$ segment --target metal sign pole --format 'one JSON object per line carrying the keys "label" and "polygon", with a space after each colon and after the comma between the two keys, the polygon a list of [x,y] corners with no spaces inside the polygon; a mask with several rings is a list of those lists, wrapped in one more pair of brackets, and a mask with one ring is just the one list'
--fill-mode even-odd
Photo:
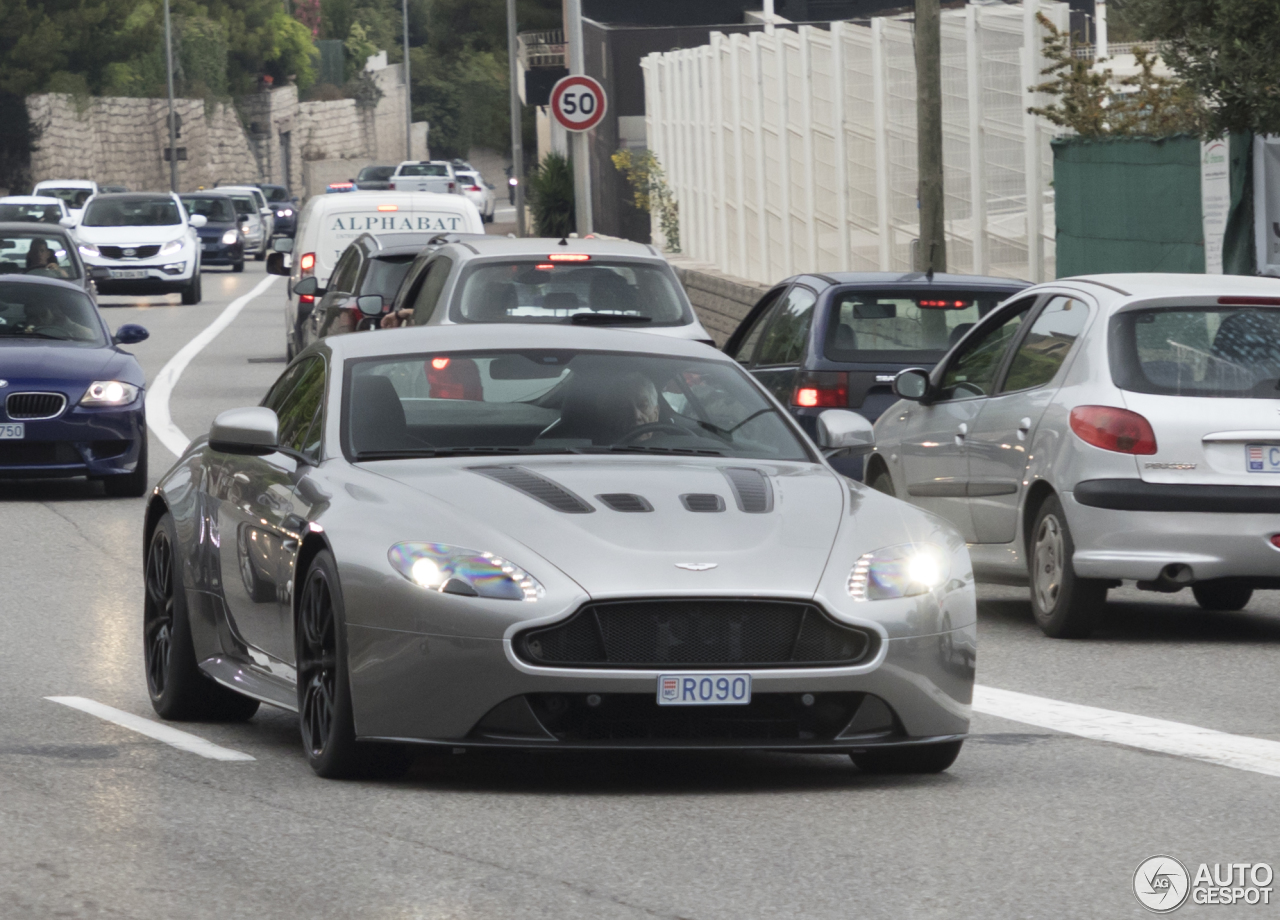
{"label": "metal sign pole", "polygon": [[170,8],[169,0],[165,0],[164,7],[164,17],[167,77],[170,183],[172,192],[178,191],[177,169],[176,126],[174,92],[172,42]]}
{"label": "metal sign pole", "polygon": [[412,159],[412,123],[413,119],[411,97],[409,46],[408,0],[403,0],[402,7],[403,18],[402,22],[403,54],[403,76],[405,84],[406,122],[406,143],[405,160]]}
{"label": "metal sign pole", "polygon": [[[593,226],[588,132],[580,131],[571,134],[571,143],[574,177],[576,230],[580,237],[593,233]],[[565,0],[566,38],[568,46],[570,75],[581,75],[585,73],[585,66],[581,6],[581,0]]]}
{"label": "metal sign pole", "polygon": [[516,235],[520,237],[525,236],[525,210],[522,130],[522,112],[517,83],[519,77],[516,5],[516,0],[506,0],[507,16],[510,85],[510,104],[512,163],[512,174],[516,181],[515,194],[517,217]]}

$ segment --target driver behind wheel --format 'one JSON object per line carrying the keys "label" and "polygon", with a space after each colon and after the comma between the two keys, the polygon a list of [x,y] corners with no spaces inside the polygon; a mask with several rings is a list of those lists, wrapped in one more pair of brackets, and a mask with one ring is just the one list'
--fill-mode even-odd
{"label": "driver behind wheel", "polygon": [[24,311],[24,331],[30,333],[42,332],[52,335],[62,334],[62,337],[89,342],[96,337],[93,330],[71,319],[58,304],[38,301],[26,304]]}
{"label": "driver behind wheel", "polygon": [[[641,426],[657,423],[660,419],[658,392],[652,381],[640,372],[631,372],[617,378],[595,374],[583,375],[567,396],[561,410],[561,417],[541,437],[588,439],[596,446],[616,445]],[[635,441],[647,440],[654,432],[647,432],[636,436]]]}

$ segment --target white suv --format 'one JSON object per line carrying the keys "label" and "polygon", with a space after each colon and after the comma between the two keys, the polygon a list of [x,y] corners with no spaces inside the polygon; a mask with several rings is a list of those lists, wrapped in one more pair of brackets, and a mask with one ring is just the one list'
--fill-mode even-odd
{"label": "white suv", "polygon": [[171,193],[126,193],[94,196],[88,203],[76,232],[80,253],[88,267],[109,270],[109,275],[94,273],[101,294],[147,294],[161,292],[181,292],[183,304],[194,305],[201,301],[200,261],[201,245],[196,230],[207,222],[202,215],[189,215],[179,198]]}

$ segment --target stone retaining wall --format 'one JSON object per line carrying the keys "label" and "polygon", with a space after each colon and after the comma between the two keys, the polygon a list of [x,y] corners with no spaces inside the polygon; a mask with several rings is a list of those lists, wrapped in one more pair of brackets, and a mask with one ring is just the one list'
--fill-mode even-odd
{"label": "stone retaining wall", "polygon": [[765,285],[722,273],[704,264],[682,259],[677,256],[668,256],[702,324],[713,337],[718,347],[722,347],[750,310],[770,288]]}

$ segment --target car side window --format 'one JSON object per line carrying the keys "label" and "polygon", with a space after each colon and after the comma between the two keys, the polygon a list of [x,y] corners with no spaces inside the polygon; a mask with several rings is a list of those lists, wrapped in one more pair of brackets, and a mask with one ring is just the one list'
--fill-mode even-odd
{"label": "car side window", "polygon": [[1052,299],[1038,315],[1025,335],[1013,357],[1001,391],[1006,392],[1036,388],[1048,384],[1054,377],[1082,332],[1089,315],[1089,308],[1082,300],[1060,295]]}
{"label": "car side window", "polygon": [[320,411],[323,399],[325,383],[325,372],[323,359],[313,358],[301,363],[305,366],[295,386],[276,411],[279,419],[279,445],[303,453],[312,439],[308,437],[311,428],[320,426]]}
{"label": "car side window", "polygon": [[298,362],[287,368],[268,392],[261,405],[279,413],[280,407],[296,385],[300,377],[305,370],[309,362]]}
{"label": "car side window", "polygon": [[967,343],[964,351],[950,360],[944,370],[940,384],[941,394],[938,401],[986,396],[994,392],[995,382],[1003,359],[1029,311],[1035,302],[1035,298],[1028,298],[1002,313],[1003,318]]}
{"label": "car side window", "polygon": [[412,306],[413,312],[412,325],[425,325],[433,314],[451,270],[453,262],[446,256],[437,256],[429,265]]}
{"label": "car side window", "polygon": [[775,313],[785,289],[781,288],[769,293],[753,311],[755,315],[751,320],[751,325],[740,338],[736,347],[730,356],[745,365],[750,364],[759,339]]}
{"label": "car side window", "polygon": [[326,290],[342,293],[351,293],[356,290],[355,283],[363,261],[364,252],[357,246],[350,246],[343,255],[335,269]]}
{"label": "car side window", "polygon": [[811,289],[797,285],[792,288],[762,335],[755,362],[757,366],[780,366],[798,364],[802,356],[807,342],[817,296]]}

